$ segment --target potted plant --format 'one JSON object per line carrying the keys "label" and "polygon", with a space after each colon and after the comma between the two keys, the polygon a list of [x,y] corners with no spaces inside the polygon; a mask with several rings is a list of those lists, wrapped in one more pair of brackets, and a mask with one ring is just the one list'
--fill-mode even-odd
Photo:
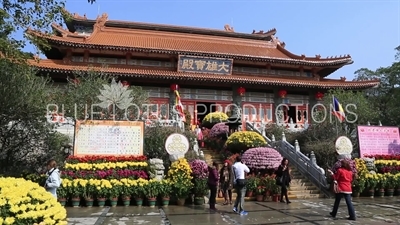
{"label": "potted plant", "polygon": [[168,172],[168,177],[171,181],[174,184],[172,188],[172,192],[177,199],[178,206],[179,205],[184,205],[186,198],[188,197],[193,186],[192,179],[193,179],[192,174],[192,170],[189,164],[185,158],[181,158],[176,161],[172,163]]}
{"label": "potted plant", "polygon": [[92,207],[94,202],[93,195],[95,192],[96,187],[89,181],[87,181],[87,182],[84,189],[83,194],[84,195],[82,195],[85,201],[86,206],[88,207]]}
{"label": "potted plant", "polygon": [[366,174],[365,175],[365,184],[368,189],[368,192],[370,197],[374,197],[375,191],[375,189],[378,183],[378,178],[376,174],[372,174],[368,173]]}
{"label": "potted plant", "polygon": [[377,174],[378,176],[378,196],[380,197],[384,197],[385,191],[385,189],[387,185],[388,180],[386,178],[383,174]]}
{"label": "potted plant", "polygon": [[128,206],[130,205],[132,192],[131,183],[129,179],[125,179],[125,178],[120,180],[122,184],[120,189],[120,193],[121,199],[123,203],[124,206]]}
{"label": "potted plant", "polygon": [[162,202],[162,204],[164,207],[169,205],[170,198],[172,191],[171,182],[169,180],[165,179],[161,181],[160,186],[160,194],[159,192]]}
{"label": "potted plant", "polygon": [[62,185],[61,187],[57,189],[57,191],[58,203],[59,201],[61,205],[64,206],[66,205],[68,193],[67,188],[66,188]]}
{"label": "potted plant", "polygon": [[95,182],[96,187],[95,191],[97,203],[99,207],[104,207],[106,201],[106,197],[109,195],[109,191],[110,187],[112,187],[110,182],[107,180],[97,180],[99,181]]}
{"label": "potted plant", "polygon": [[277,202],[279,201],[280,195],[280,193],[279,195],[281,187],[275,184],[271,187],[272,201]]}
{"label": "potted plant", "polygon": [[354,197],[359,197],[362,192],[364,191],[365,187],[365,182],[366,184],[364,176],[358,176],[353,182],[352,186],[353,196]]}
{"label": "potted plant", "polygon": [[258,186],[256,190],[256,200],[260,202],[264,200],[264,195],[266,191],[266,190],[265,186]]}
{"label": "potted plant", "polygon": [[247,178],[246,189],[247,190],[246,195],[248,197],[252,197],[253,195],[253,190],[254,192],[257,188],[257,178],[253,176],[250,176]]}
{"label": "potted plant", "polygon": [[74,179],[73,184],[70,190],[71,192],[71,198],[72,206],[75,207],[79,207],[81,199],[80,197],[83,193],[84,187],[81,186],[79,182],[79,180],[75,180]]}
{"label": "potted plant", "polygon": [[395,175],[388,173],[383,177],[385,177],[387,182],[386,183],[386,195],[390,197],[393,197],[394,191],[394,189],[396,185],[396,180]]}
{"label": "potted plant", "polygon": [[144,190],[144,195],[147,199],[150,207],[155,207],[157,197],[160,192],[160,182],[156,180],[150,180],[144,187],[143,192]]}
{"label": "potted plant", "polygon": [[133,185],[132,190],[131,188],[132,194],[132,195],[134,198],[137,206],[141,206],[143,205],[144,187],[147,183],[148,181],[141,178],[139,178]]}
{"label": "potted plant", "polygon": [[119,195],[120,197],[121,190],[120,192],[121,185],[114,185],[110,188],[108,188],[108,197],[110,201],[111,206],[113,207],[117,206],[118,200]]}
{"label": "potted plant", "polygon": [[208,186],[207,184],[208,180],[206,178],[200,179],[202,178],[194,178],[194,186],[193,190],[194,196],[194,204],[197,205],[203,205],[204,203],[204,196],[207,195],[208,190]]}

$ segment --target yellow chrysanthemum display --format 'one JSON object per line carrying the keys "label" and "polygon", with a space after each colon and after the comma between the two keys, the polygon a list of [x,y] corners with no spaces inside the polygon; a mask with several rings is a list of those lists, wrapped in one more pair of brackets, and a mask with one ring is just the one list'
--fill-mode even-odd
{"label": "yellow chrysanthemum display", "polygon": [[266,146],[267,142],[266,141],[259,133],[252,131],[238,131],[240,132],[235,132],[227,138],[226,144],[227,148],[232,152],[236,152],[236,153],[244,151],[250,148]]}
{"label": "yellow chrysanthemum display", "polygon": [[172,163],[168,172],[168,177],[171,183],[173,183],[173,188],[172,192],[179,198],[186,198],[188,195],[193,186],[192,179],[192,175],[191,177],[192,171],[189,164],[185,158],[182,158]]}
{"label": "yellow chrysanthemum display", "polygon": [[106,162],[108,163],[82,163],[72,164],[68,163],[65,165],[65,169],[78,171],[79,170],[97,170],[116,169],[137,168],[144,168],[148,166],[147,162],[114,162],[116,163],[110,162]]}
{"label": "yellow chrysanthemum display", "polygon": [[7,224],[14,224],[21,225],[30,224],[61,225],[67,224],[66,217],[66,209],[60,205],[55,198],[42,187],[41,187],[36,183],[19,178],[0,178],[0,208],[1,214],[0,221],[0,225]]}

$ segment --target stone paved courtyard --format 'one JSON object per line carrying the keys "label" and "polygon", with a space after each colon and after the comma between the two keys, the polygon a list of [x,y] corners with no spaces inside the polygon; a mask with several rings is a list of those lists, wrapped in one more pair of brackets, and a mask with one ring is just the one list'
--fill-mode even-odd
{"label": "stone paved courtyard", "polygon": [[334,220],[328,216],[333,203],[333,199],[321,199],[293,200],[291,205],[287,205],[282,203],[268,202],[246,202],[246,209],[250,213],[246,216],[241,216],[232,212],[232,207],[219,205],[218,212],[213,213],[208,210],[208,205],[202,206],[186,205],[188,206],[170,206],[163,208],[138,207],[134,206],[126,207],[120,206],[112,208],[107,207],[103,208],[94,207],[92,208],[67,208],[69,225],[129,225],[133,224],[158,225],[183,225],[194,224],[199,225],[212,224],[224,225],[226,224],[239,225],[293,224],[365,224],[372,224],[376,225],[383,224],[400,224],[400,215],[397,210],[400,210],[400,198],[360,198],[354,199],[354,203],[358,217],[358,221],[347,221],[348,214],[344,200],[342,200],[338,216],[338,220]]}

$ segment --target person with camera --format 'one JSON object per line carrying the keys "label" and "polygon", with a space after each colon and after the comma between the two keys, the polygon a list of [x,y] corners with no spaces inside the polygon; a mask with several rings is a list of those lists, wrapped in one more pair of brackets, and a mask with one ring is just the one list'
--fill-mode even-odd
{"label": "person with camera", "polygon": [[234,186],[237,194],[234,206],[233,211],[240,214],[241,215],[248,215],[248,212],[244,210],[244,201],[246,190],[246,183],[245,174],[250,172],[250,170],[243,162],[242,164],[242,160],[241,156],[238,156],[235,163],[232,167],[234,175]]}

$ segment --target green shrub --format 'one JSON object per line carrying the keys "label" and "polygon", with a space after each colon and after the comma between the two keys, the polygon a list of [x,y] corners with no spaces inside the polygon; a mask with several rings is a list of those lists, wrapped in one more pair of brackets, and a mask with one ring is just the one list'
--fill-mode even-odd
{"label": "green shrub", "polygon": [[225,113],[221,112],[213,112],[208,114],[204,117],[204,118],[202,122],[202,126],[207,128],[210,129],[216,124],[219,123],[223,122],[227,122],[228,118],[229,118]]}
{"label": "green shrub", "polygon": [[234,133],[227,138],[226,145],[227,149],[233,153],[241,153],[245,151],[250,148],[258,147],[262,147],[266,146],[267,142],[266,141],[259,133],[252,131],[240,131]]}
{"label": "green shrub", "polygon": [[146,127],[144,135],[144,155],[150,159],[155,158],[163,159],[165,167],[169,167],[170,162],[168,154],[165,149],[165,142],[168,136],[174,133],[180,133],[184,135],[189,139],[190,145],[189,151],[193,151],[193,147],[192,143],[196,140],[195,134],[193,132],[186,130],[183,133],[180,128],[174,127],[170,127],[162,126],[159,124],[157,124],[153,127]]}

